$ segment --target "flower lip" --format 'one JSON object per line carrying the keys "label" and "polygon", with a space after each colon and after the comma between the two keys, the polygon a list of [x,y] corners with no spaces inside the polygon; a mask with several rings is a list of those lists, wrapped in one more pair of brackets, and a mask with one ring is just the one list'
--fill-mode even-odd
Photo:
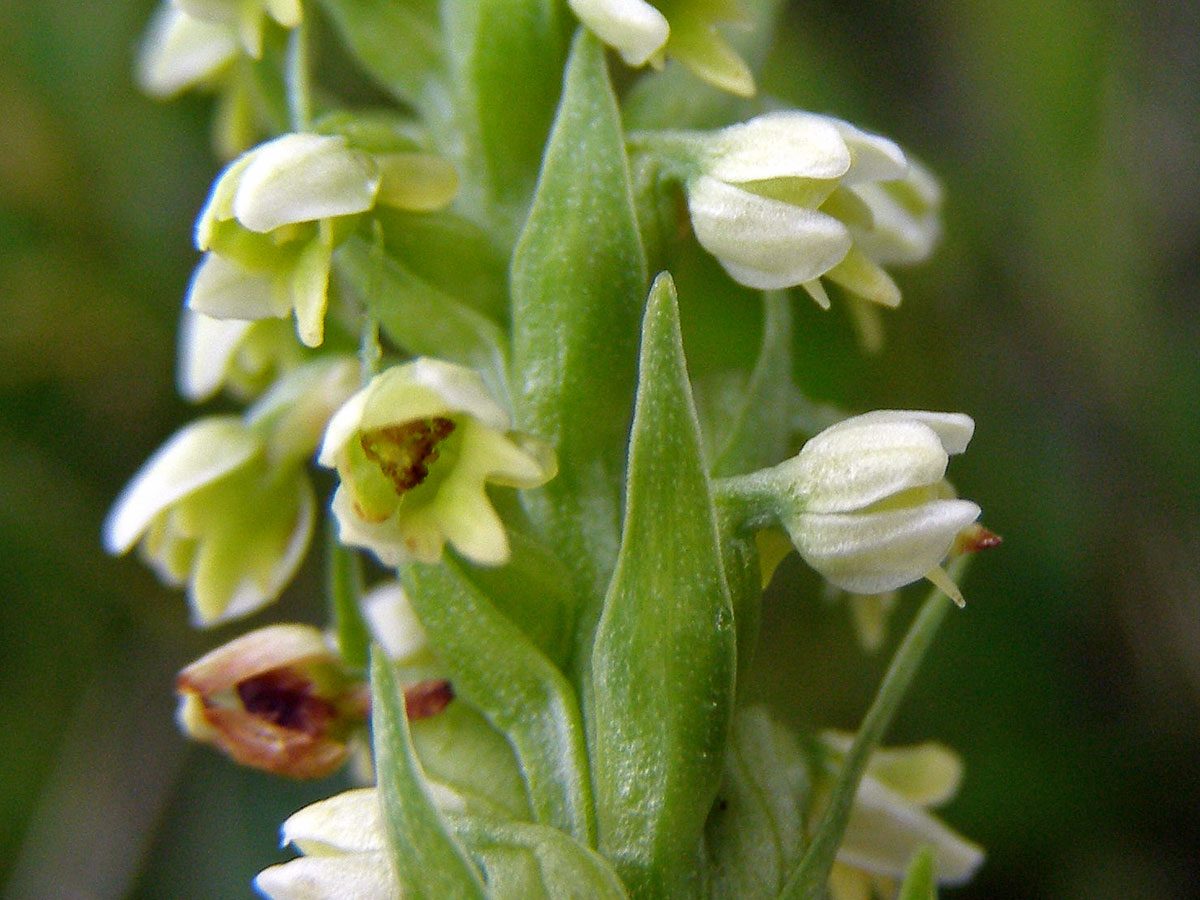
{"label": "flower lip", "polygon": [[643,0],[569,0],[569,5],[582,22],[605,43],[615,48],[626,64],[636,67],[643,65],[662,50],[669,37],[670,27],[668,21],[658,9]]}

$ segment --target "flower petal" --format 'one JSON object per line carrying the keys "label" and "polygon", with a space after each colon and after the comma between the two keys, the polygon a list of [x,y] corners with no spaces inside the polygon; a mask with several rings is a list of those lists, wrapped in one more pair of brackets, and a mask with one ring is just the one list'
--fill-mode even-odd
{"label": "flower petal", "polygon": [[707,159],[705,174],[727,183],[741,183],[783,177],[822,179],[837,179],[849,169],[851,161],[850,153],[839,131],[826,117],[798,111],[781,111],[764,114],[716,132],[706,147]]}
{"label": "flower petal", "polygon": [[346,791],[304,807],[285,820],[281,828],[282,845],[293,844],[304,853],[311,856],[338,853],[362,853],[387,850],[377,791],[373,788],[360,788]]}
{"label": "flower petal", "polygon": [[394,900],[402,895],[387,852],[342,855],[302,857],[263,870],[255,879],[255,888],[271,900]]}
{"label": "flower petal", "polygon": [[189,308],[214,318],[252,320],[285,316],[289,307],[281,305],[272,274],[251,272],[211,252],[204,257],[194,273],[188,292],[186,304]]}
{"label": "flower petal", "polygon": [[237,53],[237,41],[229,28],[195,19],[165,1],[155,13],[139,54],[136,74],[139,87],[153,97],[165,99],[212,76],[233,60]]}
{"label": "flower petal", "polygon": [[626,64],[636,67],[643,65],[664,47],[669,37],[670,27],[667,20],[658,9],[643,0],[569,0],[569,5],[584,25],[605,43],[617,50]]}
{"label": "flower petal", "polygon": [[372,636],[383,647],[389,658],[396,662],[405,661],[419,653],[427,647],[428,639],[399,582],[387,581],[368,591],[362,599],[363,614],[370,628]]}
{"label": "flower petal", "polygon": [[713,254],[735,280],[749,287],[760,289],[776,289],[799,285],[821,276],[844,258],[853,243],[843,223],[818,211],[799,207],[757,195],[706,176],[700,176],[688,184],[688,205],[697,239],[704,248]]}
{"label": "flower petal", "polygon": [[368,155],[352,149],[343,137],[293,133],[284,135],[251,151],[252,158],[243,172],[233,200],[234,215],[249,230],[264,233],[286,225],[363,212],[373,207],[379,184],[378,169]]}
{"label": "flower petal", "polygon": [[869,594],[892,590],[918,580],[943,560],[959,531],[978,518],[981,509],[973,502],[955,499],[930,501],[914,507],[860,514],[804,513],[783,522],[802,557],[829,582],[847,591]]}
{"label": "flower petal", "polygon": [[185,308],[180,325],[179,360],[177,379],[180,393],[191,402],[200,402],[213,396],[223,384],[234,353],[248,331],[253,325],[253,321],[236,319],[219,319]]}
{"label": "flower petal", "polygon": [[967,882],[984,859],[982,849],[953,831],[939,820],[868,775],[862,779],[836,859],[840,862],[873,874],[895,878],[902,877],[911,858],[923,846],[929,846],[934,853],[939,883],[954,885]]}
{"label": "flower petal", "polygon": [[184,497],[240,467],[261,450],[261,443],[235,416],[207,418],[197,421],[178,432],[148,460],[118,498],[104,525],[103,536],[106,549],[115,555],[127,552],[150,525],[154,518]]}
{"label": "flower petal", "polygon": [[841,513],[859,510],[904,490],[938,483],[944,476],[949,459],[936,433],[924,425],[914,421],[863,422],[860,426],[825,430],[806,443],[797,456],[781,465],[789,482],[799,485],[804,495],[805,511],[812,513]]}
{"label": "flower petal", "polygon": [[937,435],[947,453],[953,455],[964,452],[974,432],[974,423],[970,416],[960,413],[951,413],[917,410],[876,410],[845,419],[826,429],[822,434],[830,434],[838,431],[869,425],[900,422],[917,422],[933,430]]}

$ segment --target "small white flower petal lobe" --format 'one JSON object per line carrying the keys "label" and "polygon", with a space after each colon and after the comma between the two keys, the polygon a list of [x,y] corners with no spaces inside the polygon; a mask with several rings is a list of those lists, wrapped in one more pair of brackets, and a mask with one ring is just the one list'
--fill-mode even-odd
{"label": "small white flower petal lobe", "polygon": [[301,852],[311,856],[338,853],[361,853],[387,850],[377,792],[374,788],[360,788],[346,791],[304,807],[285,820],[281,828],[282,844],[294,844]]}
{"label": "small white flower petal lobe", "polygon": [[814,513],[834,513],[858,510],[910,488],[935,484],[943,478],[949,459],[937,435],[929,428],[915,421],[895,421],[824,431],[806,444],[794,461],[796,482],[814,486],[806,495],[806,511]]}
{"label": "small white flower petal lobe", "polygon": [[602,41],[617,50],[626,64],[635,67],[643,66],[662,50],[669,37],[670,27],[667,20],[659,10],[643,0],[569,0],[569,5],[581,22]]}
{"label": "small white flower petal lobe", "polygon": [[201,402],[215,395],[224,382],[233,354],[253,323],[249,320],[219,319],[185,308],[180,325],[178,388],[184,397],[193,402]]}
{"label": "small white flower petal lobe", "polygon": [[913,507],[866,513],[802,513],[783,522],[798,550],[807,563],[835,586],[851,592],[869,594],[893,590],[918,580],[943,560],[959,531],[980,517],[980,508],[973,502],[955,499],[930,501]]}
{"label": "small white flower petal lobe", "polygon": [[194,273],[187,295],[187,308],[214,318],[252,320],[282,316],[287,310],[281,310],[275,283],[271,274],[250,272],[212,252],[204,257]]}
{"label": "small white flower petal lobe", "polygon": [[459,365],[432,358],[420,358],[411,363],[411,376],[414,382],[431,388],[443,399],[448,409],[463,413],[496,430],[505,431],[511,426],[507,412],[493,399],[478,371]]}
{"label": "small white flower petal lobe", "polygon": [[362,601],[363,614],[370,628],[372,636],[383,648],[390,659],[401,662],[409,659],[428,647],[428,639],[399,582],[389,581],[376,586],[365,594]]}
{"label": "small white flower petal lobe", "polygon": [[292,301],[295,312],[298,336],[307,347],[318,347],[323,343],[325,314],[328,300],[328,286],[332,254],[331,248],[322,240],[315,239],[308,242],[296,262],[290,278]]}
{"label": "small white flower petal lobe", "polygon": [[908,170],[908,162],[904,153],[898,145],[883,137],[865,132],[844,121],[830,118],[842,135],[851,153],[852,163],[844,178],[845,183],[851,185],[865,182],[897,180],[904,177]]}
{"label": "small white flower petal lobe", "polygon": [[874,778],[863,777],[837,857],[839,862],[873,874],[893,878],[901,878],[913,856],[920,847],[928,846],[933,850],[939,882],[948,885],[962,884],[970,878],[982,862],[984,854],[981,848],[957,834],[936,818]]}
{"label": "small white flower petal lobe", "polygon": [[482,480],[477,480],[472,473],[456,467],[441,486],[434,504],[434,514],[445,537],[460,554],[476,564],[492,566],[501,565],[508,561],[510,554],[507,537],[503,524],[487,497]]}
{"label": "small white flower petal lobe", "polygon": [[710,158],[705,167],[706,175],[728,183],[740,183],[786,177],[821,179],[837,179],[849,169],[851,161],[850,153],[838,129],[825,117],[797,111],[779,111],[758,116],[746,122],[727,127],[715,134],[708,149]]}
{"label": "small white flower petal lobe", "polygon": [[902,422],[917,422],[934,431],[948,454],[954,455],[964,452],[973,435],[975,426],[971,417],[965,414],[916,410],[876,410],[848,418],[827,428],[822,434],[831,434],[841,430],[871,425]]}
{"label": "small white flower petal lobe", "polygon": [[182,429],[151,457],[124,490],[114,505],[104,525],[104,545],[110,553],[118,554],[127,552],[161,512],[193,492],[242,466],[261,450],[261,443],[235,416],[202,419]]}
{"label": "small white flower petal lobe", "polygon": [[271,900],[395,900],[402,895],[398,881],[393,872],[387,852],[374,852],[339,855],[302,857],[263,870],[255,879],[255,888]]}
{"label": "small white flower petal lobe", "polygon": [[716,257],[736,281],[755,289],[778,289],[800,285],[819,277],[843,259],[853,243],[844,224],[820,212],[760,196],[706,176],[702,176],[689,183],[688,204],[696,237],[702,246]]}
{"label": "small white flower petal lobe", "polygon": [[349,147],[345,139],[340,137],[293,133],[281,136],[251,151],[252,159],[243,172],[233,200],[233,212],[240,223],[250,230],[265,233],[286,225],[363,212],[373,207],[379,184],[378,169],[368,156]]}
{"label": "small white flower petal lobe", "polygon": [[193,18],[168,3],[163,3],[155,13],[139,54],[136,76],[139,87],[154,98],[166,99],[212,76],[233,60],[237,52],[237,42],[229,28]]}

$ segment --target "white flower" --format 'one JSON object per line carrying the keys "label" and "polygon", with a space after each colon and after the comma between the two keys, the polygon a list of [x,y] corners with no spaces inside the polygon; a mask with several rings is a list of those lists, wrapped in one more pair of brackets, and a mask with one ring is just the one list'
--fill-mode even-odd
{"label": "white flower", "polygon": [[[968,882],[983,860],[983,849],[959,835],[926,810],[949,800],[956,793],[962,774],[962,764],[953,752],[938,744],[928,743],[911,747],[882,749],[873,753],[859,787],[830,879],[830,890],[835,900],[849,900],[871,896],[872,887],[880,887],[879,896],[890,896],[915,853],[924,845],[933,850],[939,883],[952,886]],[[837,769],[850,746],[852,736],[827,731],[820,739],[832,756],[831,774]]]}
{"label": "white flower", "polygon": [[582,22],[598,37],[617,51],[628,65],[638,67],[648,63],[657,68],[662,68],[665,56],[674,57],[701,79],[719,88],[741,96],[751,97],[755,92],[754,79],[747,65],[717,31],[717,22],[745,23],[745,16],[733,0],[715,3],[705,0],[684,0],[677,2],[652,4],[643,0],[569,0],[569,5]]}
{"label": "white flower", "polygon": [[371,549],[384,564],[394,566],[408,560],[436,562],[448,540],[461,555],[476,563],[496,565],[506,561],[510,552],[504,527],[486,494],[486,483],[534,488],[551,478],[556,470],[548,449],[529,439],[520,443],[508,434],[509,418],[488,393],[478,372],[434,359],[420,359],[382,372],[341,408],[329,423],[318,462],[337,469],[342,480],[332,503],[343,542]]}
{"label": "white flower", "polygon": [[830,279],[855,295],[889,307],[900,303],[899,291],[880,263],[916,261],[929,253],[938,234],[937,187],[926,171],[912,168],[898,145],[833,118],[799,111],[777,111],[708,134],[666,133],[643,138],[645,145],[662,153],[683,177],[695,237],[738,282],[759,290],[803,286],[823,308],[830,304],[820,279]]}
{"label": "white flower", "polygon": [[442,207],[451,200],[459,186],[453,168],[439,158],[420,153],[387,153],[376,156],[353,147],[345,137],[292,132],[265,143],[234,160],[219,177],[195,226],[195,244],[206,254],[193,277],[188,296],[189,308],[214,318],[251,320],[286,316],[294,311],[301,341],[315,347],[323,341],[328,284],[333,248],[348,235],[352,216],[367,212],[380,202],[420,212]]}
{"label": "white flower", "polygon": [[956,498],[944,479],[949,455],[964,451],[974,431],[972,419],[961,414],[914,411],[878,411],[853,417],[828,428],[807,442],[796,457],[758,473],[722,480],[720,488],[750,506],[750,517],[773,518],[785,529],[804,560],[834,585],[856,594],[879,594],[927,577],[961,604],[961,596],[939,567],[960,532],[981,515],[977,504]]}
{"label": "white flower", "polygon": [[308,477],[299,463],[272,465],[262,436],[235,417],[209,417],[188,425],[151,457],[121,494],[104,524],[104,543],[109,552],[122,555],[138,543],[143,557],[164,581],[177,587],[186,583],[195,621],[204,627],[247,615],[275,599],[297,570],[310,539],[314,518],[314,497]]}

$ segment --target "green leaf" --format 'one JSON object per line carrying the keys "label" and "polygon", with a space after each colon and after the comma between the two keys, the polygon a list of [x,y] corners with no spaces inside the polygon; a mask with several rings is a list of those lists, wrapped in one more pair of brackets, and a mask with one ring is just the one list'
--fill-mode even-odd
{"label": "green leaf", "polygon": [[705,828],[711,900],[774,900],[783,886],[787,874],[798,859],[804,847],[804,824],[802,814],[810,789],[807,763],[792,734],[771,720],[764,709],[757,707],[738,712],[726,752],[724,782]]}
{"label": "green leaf", "polygon": [[476,709],[466,702],[453,702],[438,714],[409,723],[413,744],[428,780],[449,787],[464,800],[465,811],[495,815],[524,820],[532,818],[523,778],[511,745]]}
{"label": "green leaf", "polygon": [[698,887],[697,854],[704,822],[720,783],[734,690],[735,642],[732,613],[718,545],[716,520],[679,331],[677,303],[671,278],[663,273],[652,288],[644,321],[637,400],[631,439],[624,528],[618,560],[596,634],[591,667],[592,718],[590,736],[601,850],[615,864],[635,898],[693,897]]}
{"label": "green leaf", "polygon": [[936,869],[933,851],[930,847],[924,845],[911,861],[898,894],[897,900],[937,900],[937,888]]}
{"label": "green leaf", "polygon": [[[633,399],[639,310],[646,291],[645,261],[632,203],[628,169],[616,106],[600,44],[581,29],[573,45],[560,106],[530,216],[516,248],[512,269],[514,398],[520,426],[551,442],[562,464],[559,475],[539,491],[525,493],[533,517],[563,559],[579,561],[586,585],[598,599],[605,587],[617,547],[625,447]],[[581,629],[587,635],[596,616],[593,610]]]}
{"label": "green leaf", "polygon": [[458,126],[464,154],[464,203],[483,212],[483,218],[513,236],[525,212],[559,95],[566,46],[565,21],[560,4],[552,0],[444,0],[442,10],[452,73]]}
{"label": "green leaf", "polygon": [[490,388],[501,396],[506,396],[503,348],[507,341],[502,329],[495,322],[415,275],[401,263],[354,235],[344,242],[335,253],[335,267],[344,284],[359,298],[390,339],[413,356],[427,355],[475,368],[482,372]]}
{"label": "green leaf", "polygon": [[472,816],[449,815],[449,819],[460,838],[485,870],[492,896],[499,899],[543,900],[627,900],[625,889],[608,862],[602,857],[561,831],[547,826]]}
{"label": "green leaf", "polygon": [[511,742],[523,771],[535,819],[592,843],[594,830],[583,730],[574,693],[560,671],[542,655],[528,637],[501,613],[462,573],[456,562],[448,559],[437,565],[413,564],[403,567],[400,574],[410,601],[439,656],[449,670],[456,692],[476,706]]}
{"label": "green leaf", "polygon": [[372,653],[371,663],[373,744],[381,802],[390,857],[406,897],[412,900],[444,900],[451,897],[467,900],[487,900],[486,890],[477,870],[442,819],[428,792],[410,737],[403,695],[385,656],[376,648]]}
{"label": "green leaf", "polygon": [[572,650],[573,629],[579,593],[573,572],[556,556],[535,539],[511,528],[508,533],[511,553],[509,562],[503,566],[470,566],[465,568],[466,576],[493,600],[499,610],[525,633],[548,659],[561,668],[565,664]]}
{"label": "green leaf", "polygon": [[713,436],[714,450],[710,472],[714,478],[742,474],[779,463],[787,456],[791,434],[791,417],[792,399],[796,392],[792,382],[791,325],[790,301],[786,292],[765,292],[763,296],[763,337],[758,361],[740,395],[740,400],[732,415],[716,418],[713,424],[719,428]]}
{"label": "green leaf", "polygon": [[508,298],[508,258],[497,251],[490,236],[477,225],[449,212],[412,212],[379,206],[373,213],[381,225],[387,251],[415,275],[491,319],[506,323],[509,317]]}
{"label": "green leaf", "polygon": [[332,22],[355,58],[374,80],[399,100],[416,108],[427,116],[436,114],[439,107],[444,107],[445,86],[438,78],[445,70],[438,27],[437,0],[319,0],[320,6]]}

